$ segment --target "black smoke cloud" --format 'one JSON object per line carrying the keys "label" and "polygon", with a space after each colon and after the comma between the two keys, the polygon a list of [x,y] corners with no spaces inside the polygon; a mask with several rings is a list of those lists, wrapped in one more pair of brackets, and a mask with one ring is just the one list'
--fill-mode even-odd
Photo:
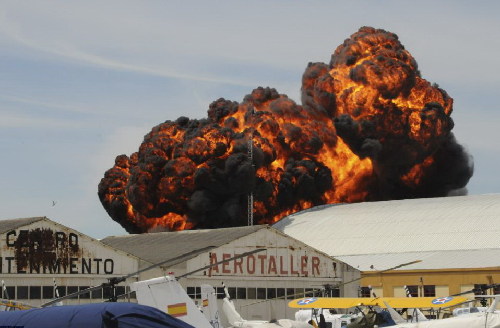
{"label": "black smoke cloud", "polygon": [[[170,230],[212,228],[247,225],[248,193],[255,195],[255,223],[271,223],[287,214],[316,205],[335,202],[348,202],[443,196],[458,190],[463,191],[473,172],[472,158],[456,140],[451,131],[454,125],[451,117],[453,100],[444,90],[422,79],[415,60],[404,48],[395,34],[364,26],[335,50],[329,63],[309,63],[302,77],[302,106],[271,88],[257,87],[239,103],[221,98],[209,105],[207,119],[196,120],[183,117],[157,125],[145,137],[138,151],[130,156],[118,155],[114,167],[106,172],[98,187],[98,195],[107,213],[130,233],[139,233],[159,229]],[[346,156],[350,156],[356,164],[351,167]],[[249,155],[249,139],[252,143],[252,160]],[[362,168],[361,163],[369,163],[369,168]],[[349,148],[341,152],[342,145]]]}

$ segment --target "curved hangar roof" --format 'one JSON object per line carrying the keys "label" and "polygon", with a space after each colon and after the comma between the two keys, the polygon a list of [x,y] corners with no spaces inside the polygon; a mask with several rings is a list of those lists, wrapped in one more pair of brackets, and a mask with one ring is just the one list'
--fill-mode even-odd
{"label": "curved hangar roof", "polygon": [[470,250],[500,248],[500,194],[479,195],[372,202],[349,204],[336,204],[320,206],[288,216],[272,226],[277,229],[329,255],[342,259],[343,256],[358,256],[368,254],[375,254]]}

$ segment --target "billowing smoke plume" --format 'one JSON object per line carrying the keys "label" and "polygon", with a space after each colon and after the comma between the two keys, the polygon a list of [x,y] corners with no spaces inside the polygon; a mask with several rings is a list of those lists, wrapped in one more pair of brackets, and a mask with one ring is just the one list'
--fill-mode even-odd
{"label": "billowing smoke plume", "polygon": [[273,223],[288,214],[320,204],[442,196],[465,186],[472,175],[472,161],[451,133],[454,124],[451,118],[453,100],[445,91],[423,79],[412,56],[403,47],[395,34],[364,26],[336,49],[329,64],[310,62],[302,78],[302,106],[273,89],[260,87],[254,90],[239,103],[220,98],[209,105],[207,119],[193,120],[183,117],[157,125],[145,137],[138,151],[130,156],[120,155],[99,184],[99,197],[109,215],[131,233],[147,232],[153,229],[174,230],[247,225],[248,193],[254,196],[254,222],[259,223]]}

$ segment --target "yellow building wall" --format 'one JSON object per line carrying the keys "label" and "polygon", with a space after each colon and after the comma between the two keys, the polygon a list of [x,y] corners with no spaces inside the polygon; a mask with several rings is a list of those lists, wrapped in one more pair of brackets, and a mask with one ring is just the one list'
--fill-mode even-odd
{"label": "yellow building wall", "polygon": [[[406,270],[391,271],[380,273],[362,272],[360,286],[371,286],[377,296],[392,297],[401,297],[405,296],[403,285],[421,285],[423,280],[423,285],[436,285],[436,297],[446,296],[460,293],[464,291],[471,290],[475,284],[485,284],[500,283],[500,268],[489,268],[487,269],[447,270],[412,270],[404,271]],[[489,293],[493,292],[490,289]]]}

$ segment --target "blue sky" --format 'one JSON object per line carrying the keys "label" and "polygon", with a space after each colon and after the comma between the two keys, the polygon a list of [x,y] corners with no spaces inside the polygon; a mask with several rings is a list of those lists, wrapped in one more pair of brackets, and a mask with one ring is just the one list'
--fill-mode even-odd
{"label": "blue sky", "polygon": [[205,118],[209,103],[221,97],[239,102],[256,86],[270,86],[299,102],[301,76],[308,62],[328,62],[334,49],[362,26],[372,26],[394,32],[417,61],[423,78],[438,84],[454,98],[455,136],[474,158],[475,172],[468,186],[469,194],[500,193],[500,175],[496,172],[500,158],[500,146],[496,134],[500,120],[498,95],[500,91],[500,19],[500,2],[494,1],[242,1],[38,1],[3,0],[0,6],[0,150],[2,160],[0,174],[0,219],[36,216],[45,216],[96,238],[124,234],[125,230],[108,217],[97,197],[97,186],[105,171],[112,166],[117,155],[130,154],[138,149],[143,137],[154,125],[183,116]]}

